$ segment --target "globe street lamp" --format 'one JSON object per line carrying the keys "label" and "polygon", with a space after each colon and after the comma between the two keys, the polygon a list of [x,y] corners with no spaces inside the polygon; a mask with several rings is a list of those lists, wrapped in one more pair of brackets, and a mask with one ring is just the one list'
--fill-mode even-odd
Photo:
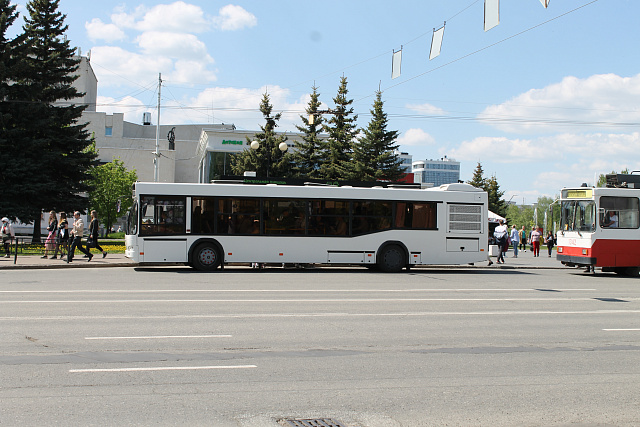
{"label": "globe street lamp", "polygon": [[[267,148],[266,150],[267,154],[267,169],[266,174],[268,179],[270,175],[271,164],[272,162],[271,155],[271,150]],[[279,150],[284,154],[288,149],[288,144],[287,146],[286,142],[281,142],[278,146]],[[250,143],[250,148],[254,150],[258,150],[260,147],[260,142],[256,140],[255,140]]]}

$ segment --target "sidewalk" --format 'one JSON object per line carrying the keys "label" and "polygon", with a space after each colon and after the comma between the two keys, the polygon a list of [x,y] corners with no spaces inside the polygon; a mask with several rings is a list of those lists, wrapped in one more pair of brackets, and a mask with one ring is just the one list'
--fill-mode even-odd
{"label": "sidewalk", "polygon": [[[115,254],[109,253],[107,257],[103,258],[101,254],[95,254],[91,262],[80,253],[74,257],[73,262],[69,264],[59,259],[43,259],[38,255],[19,255],[14,265],[14,255],[10,258],[0,258],[0,270],[17,269],[87,268],[124,267],[133,267],[138,265],[124,256],[124,254]],[[552,257],[548,257],[546,246],[540,253],[540,257],[534,257],[531,251],[524,252],[520,250],[518,258],[514,258],[512,250],[508,251],[505,260],[505,264],[496,264],[496,257],[490,257],[494,264],[488,267],[488,262],[483,262],[477,263],[473,266],[446,266],[449,268],[453,267],[470,268],[515,269],[539,269],[566,268],[560,262],[556,260],[556,254],[554,250]]]}
{"label": "sidewalk", "polygon": [[60,259],[42,259],[40,255],[20,255],[15,259],[13,253],[11,258],[0,258],[0,270],[17,269],[47,269],[70,268],[93,268],[116,267],[132,267],[138,265],[124,256],[124,254],[115,254],[109,253],[104,259],[100,253],[95,253],[92,259],[89,263],[88,258],[83,258],[83,253],[78,253],[74,258],[72,263],[67,263]]}

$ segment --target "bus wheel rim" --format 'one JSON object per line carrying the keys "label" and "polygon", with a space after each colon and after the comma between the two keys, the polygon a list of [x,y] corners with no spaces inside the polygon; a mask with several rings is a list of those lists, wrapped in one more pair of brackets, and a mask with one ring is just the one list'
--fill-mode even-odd
{"label": "bus wheel rim", "polygon": [[206,248],[199,252],[199,258],[200,262],[204,265],[213,265],[216,261],[216,254],[214,250],[210,248]]}

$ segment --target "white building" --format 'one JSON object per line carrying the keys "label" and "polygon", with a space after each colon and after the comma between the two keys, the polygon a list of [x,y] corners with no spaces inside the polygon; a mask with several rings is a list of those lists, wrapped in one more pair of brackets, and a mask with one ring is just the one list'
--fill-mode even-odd
{"label": "white building", "polygon": [[414,174],[414,182],[417,182],[427,184],[432,184],[437,187],[444,184],[457,183],[460,178],[460,162],[455,161],[455,159],[451,159],[446,156],[438,160],[426,160],[414,161],[412,164],[412,171]]}

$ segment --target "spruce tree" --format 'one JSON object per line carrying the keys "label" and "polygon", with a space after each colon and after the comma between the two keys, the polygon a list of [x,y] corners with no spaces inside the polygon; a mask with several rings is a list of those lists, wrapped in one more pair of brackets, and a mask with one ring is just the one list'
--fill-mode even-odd
{"label": "spruce tree", "polygon": [[502,197],[504,195],[504,191],[501,191],[495,175],[494,175],[486,181],[487,185],[486,190],[488,194],[488,209],[496,214],[506,218],[507,211],[507,207],[505,201]]}
{"label": "spruce tree", "polygon": [[19,54],[18,46],[24,44],[24,36],[20,35],[12,39],[7,39],[7,32],[18,17],[17,6],[9,0],[0,0],[0,153],[2,153],[2,160],[0,164],[0,210],[3,216],[8,216],[13,220],[22,213],[21,208],[19,194],[13,187],[15,180],[20,178],[20,173],[17,167],[20,162],[20,150],[14,142],[17,134],[16,121],[16,100],[21,90],[17,83],[19,70],[24,64]]}
{"label": "spruce tree", "polygon": [[367,127],[362,130],[362,135],[353,146],[353,161],[350,165],[351,179],[362,181],[397,181],[404,176],[404,171],[401,166],[402,162],[398,157],[397,151],[400,146],[396,144],[399,132],[387,130],[388,120],[383,110],[383,102],[381,98],[381,91],[377,91],[372,111],[372,118]]}
{"label": "spruce tree", "polygon": [[64,23],[65,16],[58,11],[59,0],[31,0],[27,5],[28,14],[23,29],[25,38],[23,43],[18,46],[23,66],[17,76],[16,84],[20,91],[13,100],[14,114],[11,124],[14,130],[12,143],[16,146],[16,155],[10,187],[10,199],[14,201],[17,215],[24,222],[34,221],[34,239],[39,240],[41,210],[84,211],[87,205],[86,191],[91,188],[85,183],[89,177],[89,169],[95,162],[95,153],[87,149],[91,143],[88,133],[85,129],[86,123],[81,123],[81,115],[86,106],[70,104],[71,100],[81,95],[72,85],[76,78],[79,61],[69,43],[64,37],[67,27]]}
{"label": "spruce tree", "polygon": [[[261,132],[254,135],[254,140],[259,143],[259,148],[255,150],[249,148],[234,156],[232,160],[232,169],[235,174],[240,175],[247,171],[255,171],[257,176],[262,177],[290,177],[292,172],[291,159],[291,153],[283,152],[279,149],[280,143],[285,143],[289,139],[284,135],[277,135],[275,130],[281,117],[281,113],[272,116],[273,107],[268,93],[264,93],[261,101],[260,110],[265,120],[265,125],[261,125]],[[247,137],[247,145],[251,144],[252,140]]]}
{"label": "spruce tree", "polygon": [[320,168],[320,174],[321,178],[329,180],[342,180],[347,178],[352,152],[352,146],[358,131],[356,123],[357,119],[357,115],[353,115],[353,108],[349,106],[353,103],[353,99],[348,99],[347,78],[342,76],[340,86],[337,95],[333,100],[335,104],[334,112],[329,122],[324,128],[329,137],[324,141],[322,151],[324,161]]}
{"label": "spruce tree", "polygon": [[469,182],[468,180],[467,183],[477,188],[480,188],[486,191],[487,189],[487,180],[484,176],[484,172],[482,166],[480,162],[478,162],[472,178]]}
{"label": "spruce tree", "polygon": [[[306,110],[307,116],[300,116],[304,126],[296,126],[299,131],[303,134],[302,141],[295,141],[295,150],[292,156],[294,164],[294,173],[296,177],[303,178],[320,178],[320,168],[322,161],[320,150],[322,141],[319,135],[323,127],[323,116],[317,113],[321,104],[317,87],[313,86],[309,102]],[[313,117],[311,123],[308,117]]]}

